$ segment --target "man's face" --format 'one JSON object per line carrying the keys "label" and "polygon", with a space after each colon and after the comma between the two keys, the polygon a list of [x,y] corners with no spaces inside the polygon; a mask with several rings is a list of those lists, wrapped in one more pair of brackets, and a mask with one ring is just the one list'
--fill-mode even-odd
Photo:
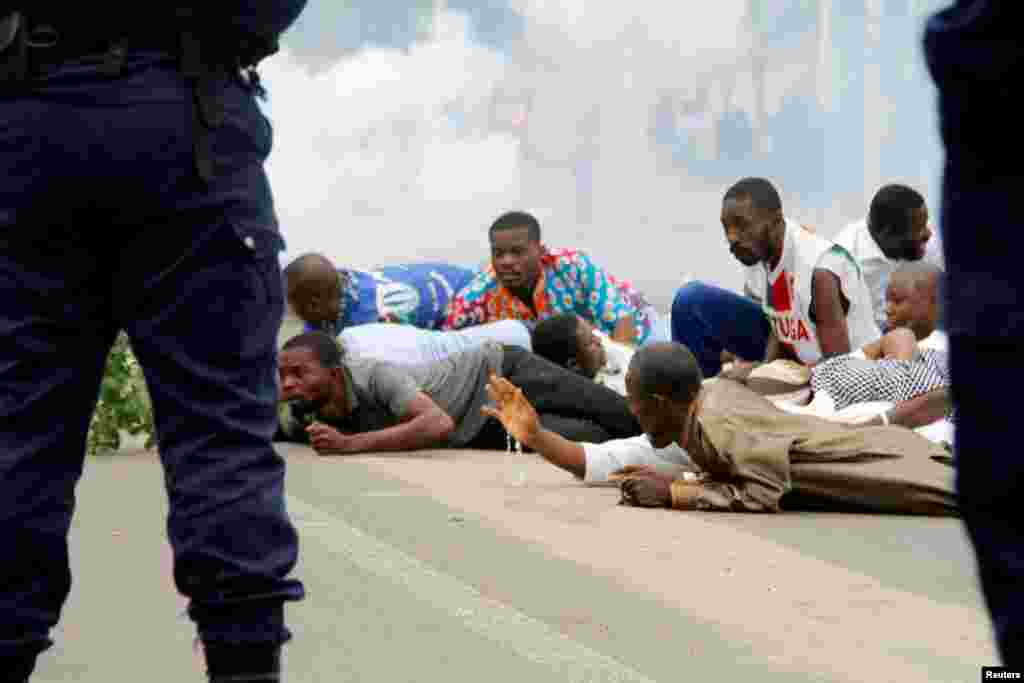
{"label": "man's face", "polygon": [[767,260],[769,253],[771,228],[782,218],[779,211],[760,210],[753,206],[750,198],[729,199],[722,204],[721,221],[731,252],[736,259],[746,266],[752,266]]}
{"label": "man's face", "polygon": [[929,214],[926,205],[919,208],[911,210],[911,232],[908,241],[905,259],[914,261],[923,259],[926,253],[927,245],[932,236],[932,231],[929,225]]}
{"label": "man's face", "polygon": [[337,369],[330,369],[323,367],[312,350],[307,348],[296,348],[282,351],[279,355],[279,375],[282,401],[303,400],[317,409],[322,408],[333,396],[335,374],[341,371]]}
{"label": "man's face", "polygon": [[576,338],[577,346],[576,365],[586,377],[593,378],[597,373],[607,362],[606,352],[600,338],[595,332],[593,326],[585,320],[579,319]]}
{"label": "man's face", "polygon": [[924,336],[935,328],[937,320],[937,304],[929,294],[926,287],[915,287],[911,278],[895,275],[889,281],[886,292],[886,312],[888,328],[905,327],[912,329],[918,337]]}
{"label": "man's face", "polygon": [[492,264],[500,284],[508,289],[529,289],[533,287],[540,273],[541,248],[540,243],[529,239],[529,228],[524,227],[499,230],[493,233],[491,240]]}
{"label": "man's face", "polygon": [[671,418],[668,412],[669,408],[668,401],[662,397],[647,395],[638,384],[635,374],[630,370],[626,372],[625,381],[627,393],[627,399],[630,410],[637,419],[644,433],[651,437],[656,447],[665,447],[672,436],[670,432]]}
{"label": "man's face", "polygon": [[296,314],[304,321],[315,326],[336,323],[341,310],[341,287],[338,278],[326,278],[322,281],[304,283],[290,293],[289,302]]}
{"label": "man's face", "polygon": [[932,232],[929,222],[929,214],[926,205],[918,208],[909,210],[908,214],[909,224],[906,232],[899,231],[877,234],[875,238],[883,252],[888,258],[912,261],[921,260],[925,256],[928,243],[932,236]]}

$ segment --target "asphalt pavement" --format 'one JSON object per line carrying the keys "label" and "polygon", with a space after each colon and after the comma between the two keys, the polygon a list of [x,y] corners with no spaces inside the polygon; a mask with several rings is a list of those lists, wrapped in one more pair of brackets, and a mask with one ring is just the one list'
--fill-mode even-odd
{"label": "asphalt pavement", "polygon": [[[633,509],[618,505],[617,489],[586,487],[534,456],[454,450],[321,459],[304,447],[280,446],[289,461],[288,507],[301,533],[301,558],[296,573],[307,585],[308,599],[287,608],[295,639],[285,648],[285,681],[459,682],[682,681],[976,681],[983,666],[997,663],[970,550],[959,520],[831,513],[732,514]],[[166,497],[159,463],[152,453],[127,452],[89,459],[80,489],[72,542],[74,583],[53,648],[42,656],[34,682],[174,683],[206,680],[183,599],[174,589],[165,534]]]}

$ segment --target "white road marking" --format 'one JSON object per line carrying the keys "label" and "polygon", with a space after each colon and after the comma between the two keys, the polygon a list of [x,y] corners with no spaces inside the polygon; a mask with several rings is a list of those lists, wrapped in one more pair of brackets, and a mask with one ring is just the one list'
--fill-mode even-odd
{"label": "white road marking", "polygon": [[312,536],[334,553],[344,555],[353,565],[401,585],[419,598],[458,619],[471,631],[490,640],[504,644],[529,661],[556,671],[560,680],[579,683],[592,682],[655,683],[650,679],[633,669],[570,638],[543,622],[528,616],[507,605],[485,597],[472,587],[351,526],[343,520],[289,495],[287,503],[290,514],[303,521],[298,523],[306,543]]}

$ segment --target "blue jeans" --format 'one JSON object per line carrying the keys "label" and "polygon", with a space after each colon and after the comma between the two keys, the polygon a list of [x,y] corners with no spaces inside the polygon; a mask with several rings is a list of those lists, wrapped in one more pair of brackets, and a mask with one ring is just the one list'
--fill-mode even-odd
{"label": "blue jeans", "polygon": [[270,149],[270,128],[249,91],[227,78],[218,85],[227,119],[214,135],[215,179],[206,185],[195,174],[192,127],[187,115],[191,94],[172,60],[154,53],[130,53],[120,77],[103,76],[86,60],[51,69],[27,94],[0,95],[0,459],[0,545],[6,550],[0,573],[0,671],[12,671],[45,649],[70,587],[67,536],[74,508],[74,489],[82,473],[86,436],[109,350],[118,330],[125,330],[144,370],[152,400],[170,507],[168,524],[177,588],[190,599],[190,614],[206,644],[279,644],[290,638],[283,619],[283,601],[302,598],[302,583],[286,578],[297,561],[297,534],[285,511],[283,459],[270,447],[277,421],[276,339],[284,304],[278,254],[282,247],[263,164]]}
{"label": "blue jeans", "polygon": [[686,345],[695,356],[705,377],[714,377],[721,369],[720,352],[726,350],[745,360],[762,360],[764,356],[771,330],[769,322],[759,305],[747,297],[695,280],[683,286],[676,292],[672,305],[671,318],[672,341]]}
{"label": "blue jeans", "polygon": [[957,411],[956,456],[960,506],[976,555],[983,589],[1004,664],[1019,669],[1024,663],[1024,534],[1019,502],[1024,496],[1024,459],[1018,449],[1020,410],[1014,402],[1003,399],[1024,377],[1019,351],[1024,345],[1024,280],[1019,262],[1024,246],[1019,207],[1021,145],[1015,116],[996,105],[1024,75],[1024,46],[1007,36],[1024,16],[1020,3],[960,2],[930,19],[925,34],[925,53],[939,92],[939,119],[946,153],[941,222],[948,278],[944,294],[951,347],[952,392]]}

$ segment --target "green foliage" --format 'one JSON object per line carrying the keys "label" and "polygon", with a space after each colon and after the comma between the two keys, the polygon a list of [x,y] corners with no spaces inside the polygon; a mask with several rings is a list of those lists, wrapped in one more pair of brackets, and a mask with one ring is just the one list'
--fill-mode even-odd
{"label": "green foliage", "polygon": [[108,357],[97,406],[91,421],[87,442],[87,452],[92,455],[116,451],[121,445],[122,433],[146,436],[146,448],[151,448],[155,443],[155,431],[152,408],[141,368],[131,350],[127,336],[121,333],[117,338]]}

